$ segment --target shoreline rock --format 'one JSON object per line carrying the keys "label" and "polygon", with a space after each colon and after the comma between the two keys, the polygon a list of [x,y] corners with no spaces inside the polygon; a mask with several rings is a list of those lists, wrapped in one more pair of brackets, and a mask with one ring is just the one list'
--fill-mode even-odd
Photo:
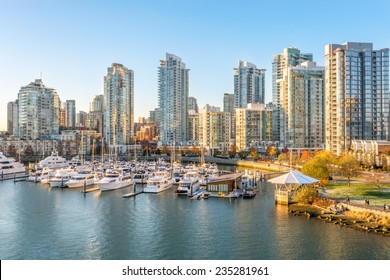
{"label": "shoreline rock", "polygon": [[390,225],[379,224],[374,221],[368,221],[357,219],[346,214],[338,214],[332,213],[322,208],[312,205],[307,205],[296,203],[298,204],[290,204],[288,212],[295,216],[305,216],[309,219],[313,217],[318,219],[326,223],[332,223],[332,224],[363,231],[370,233],[378,234],[383,236],[390,237]]}

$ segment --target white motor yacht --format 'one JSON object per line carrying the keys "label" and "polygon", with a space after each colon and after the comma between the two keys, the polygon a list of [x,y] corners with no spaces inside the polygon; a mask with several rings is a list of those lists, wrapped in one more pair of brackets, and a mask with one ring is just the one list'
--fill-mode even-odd
{"label": "white motor yacht", "polygon": [[145,184],[149,178],[148,174],[146,173],[135,173],[133,177],[134,183],[139,184]]}
{"label": "white motor yacht", "polygon": [[50,179],[55,176],[56,172],[56,171],[47,167],[45,167],[41,170],[37,170],[36,173],[37,176],[38,174],[38,177],[36,181],[41,183],[42,184],[48,184]]}
{"label": "white motor yacht", "polygon": [[49,180],[50,187],[66,187],[66,184],[71,178],[75,173],[73,169],[59,169],[58,171],[57,169],[55,176]]}
{"label": "white motor yacht", "polygon": [[256,184],[255,185],[255,181],[254,177],[246,174],[244,174],[241,179],[240,188],[243,189],[254,188]]}
{"label": "white motor yacht", "polygon": [[187,173],[186,173],[182,179],[180,181],[176,193],[180,195],[185,195],[192,196],[193,194],[194,193],[198,191],[200,187],[200,181],[199,174],[196,172],[192,171]]}
{"label": "white motor yacht", "polygon": [[134,184],[134,182],[130,173],[127,173],[122,170],[114,170],[110,169],[106,171],[105,175],[102,179],[97,182],[97,185],[101,191],[106,191],[113,190],[130,186]]}
{"label": "white motor yacht", "polygon": [[174,179],[172,179],[167,171],[159,171],[155,172],[153,177],[149,178],[143,191],[143,192],[150,193],[158,193],[166,190],[172,187],[174,182]]}
{"label": "white motor yacht", "polygon": [[70,180],[66,182],[66,185],[70,188],[75,188],[87,186],[97,183],[97,175],[94,174],[89,172],[82,172],[72,176]]}
{"label": "white motor yacht", "polygon": [[70,165],[74,166],[78,166],[82,165],[82,163],[79,157],[73,157],[69,162]]}
{"label": "white motor yacht", "polygon": [[26,172],[26,168],[25,167],[22,163],[14,161],[16,160],[12,158],[7,158],[1,151],[0,153],[0,174],[10,174]]}
{"label": "white motor yacht", "polygon": [[69,166],[69,164],[66,160],[65,158],[59,156],[58,153],[54,152],[52,152],[52,154],[48,157],[44,159],[39,162],[39,167],[43,168],[46,167],[53,169],[56,169],[65,168]]}
{"label": "white motor yacht", "polygon": [[207,170],[207,174],[215,177],[219,176],[219,173],[218,166],[214,163],[210,165]]}

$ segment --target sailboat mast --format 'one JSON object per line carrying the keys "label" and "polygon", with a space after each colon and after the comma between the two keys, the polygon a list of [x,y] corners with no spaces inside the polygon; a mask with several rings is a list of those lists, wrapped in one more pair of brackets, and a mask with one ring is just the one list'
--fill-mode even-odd
{"label": "sailboat mast", "polygon": [[105,146],[104,141],[104,137],[102,137],[102,141],[101,152],[101,162],[103,165],[104,161],[104,144]]}
{"label": "sailboat mast", "polygon": [[80,154],[81,164],[83,164],[83,149],[84,141],[83,136],[83,132],[82,130],[81,137],[81,144],[80,151],[81,151],[80,153],[81,155]]}
{"label": "sailboat mast", "polygon": [[94,157],[95,143],[95,139],[93,139],[92,152],[92,163],[94,161]]}

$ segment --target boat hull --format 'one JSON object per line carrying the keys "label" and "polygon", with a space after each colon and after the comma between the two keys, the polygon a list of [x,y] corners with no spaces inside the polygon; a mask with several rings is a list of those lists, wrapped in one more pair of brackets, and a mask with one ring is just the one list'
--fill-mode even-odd
{"label": "boat hull", "polygon": [[67,179],[62,181],[58,180],[57,182],[57,180],[53,181],[51,180],[48,182],[51,188],[58,187],[66,187],[66,182],[69,180]]}
{"label": "boat hull", "polygon": [[5,175],[17,173],[22,173],[26,172],[26,168],[24,167],[16,167],[14,168],[1,169],[0,172],[0,176],[1,174]]}
{"label": "boat hull", "polygon": [[107,191],[114,190],[130,186],[131,186],[135,183],[132,181],[123,181],[119,182],[115,182],[105,183],[100,183],[102,182],[97,183],[97,185],[101,191]]}
{"label": "boat hull", "polygon": [[84,185],[85,183],[85,186],[89,186],[95,184],[95,181],[92,177],[91,179],[81,180],[71,180],[67,182],[67,186],[70,188],[75,188],[84,187]]}
{"label": "boat hull", "polygon": [[172,188],[173,184],[173,180],[168,180],[168,182],[166,183],[162,183],[158,185],[146,185],[146,186],[143,190],[143,192],[148,193],[159,193],[167,190]]}

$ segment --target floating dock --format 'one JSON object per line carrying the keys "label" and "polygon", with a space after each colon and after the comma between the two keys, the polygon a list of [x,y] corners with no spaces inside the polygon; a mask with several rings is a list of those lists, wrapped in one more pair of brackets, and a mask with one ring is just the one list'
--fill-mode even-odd
{"label": "floating dock", "polygon": [[25,179],[29,177],[29,175],[28,174],[24,175],[9,174],[5,174],[0,177],[0,181],[10,180],[14,180],[14,182],[25,181],[27,180]]}
{"label": "floating dock", "polygon": [[135,196],[142,193],[143,192],[137,192],[133,193],[135,192],[129,192],[131,193],[123,194],[122,196],[123,198],[127,198]]}
{"label": "floating dock", "polygon": [[84,190],[83,188],[81,191],[83,193],[87,193],[92,192],[100,189],[97,187],[91,187],[93,188],[88,188]]}

